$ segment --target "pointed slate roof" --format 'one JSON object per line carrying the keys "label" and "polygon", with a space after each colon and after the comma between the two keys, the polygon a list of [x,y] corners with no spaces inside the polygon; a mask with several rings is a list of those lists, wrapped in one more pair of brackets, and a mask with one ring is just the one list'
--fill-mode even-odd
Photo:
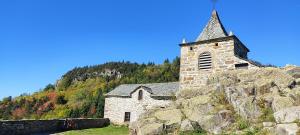
{"label": "pointed slate roof", "polygon": [[219,18],[218,14],[216,10],[213,10],[212,15],[208,23],[204,29],[203,30],[199,37],[198,37],[196,41],[201,41],[213,39],[224,37],[227,37],[228,35],[226,31]]}

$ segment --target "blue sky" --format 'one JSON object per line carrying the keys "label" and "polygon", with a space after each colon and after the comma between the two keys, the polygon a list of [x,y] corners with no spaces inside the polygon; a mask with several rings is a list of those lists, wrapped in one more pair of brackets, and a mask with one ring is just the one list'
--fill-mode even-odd
{"label": "blue sky", "polygon": [[[189,41],[194,41],[209,19],[212,9],[212,3],[208,0],[86,0],[0,0],[0,98],[19,95],[23,93],[31,93],[38,90],[48,84],[53,83],[69,70],[75,67],[89,65],[100,64],[109,61],[116,61],[127,60],[140,63],[149,61],[159,63],[167,58],[172,59],[179,55],[179,44],[184,37]],[[217,9],[222,21],[228,31],[233,31],[251,50],[250,57],[263,63],[269,63],[282,66],[288,63],[300,65],[300,0],[218,0]]]}

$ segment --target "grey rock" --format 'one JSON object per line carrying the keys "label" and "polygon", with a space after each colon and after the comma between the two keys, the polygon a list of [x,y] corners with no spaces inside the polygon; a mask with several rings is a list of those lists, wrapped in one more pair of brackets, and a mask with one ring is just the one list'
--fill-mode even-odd
{"label": "grey rock", "polygon": [[143,125],[145,126],[141,127],[137,134],[140,135],[157,135],[162,133],[164,129],[164,125],[161,123],[150,123],[152,124]]}
{"label": "grey rock", "polygon": [[300,120],[300,106],[293,106],[295,107],[286,108],[281,110],[274,113],[274,117],[277,123],[289,123],[294,122]]}
{"label": "grey rock", "polygon": [[276,112],[282,109],[292,107],[294,105],[294,101],[293,99],[289,97],[284,97],[276,96],[273,98],[272,107],[273,111]]}
{"label": "grey rock", "polygon": [[292,66],[287,66],[286,68],[285,66],[286,73],[294,77],[295,78],[300,78],[300,67]]}
{"label": "grey rock", "polygon": [[275,123],[273,122],[263,122],[263,127],[271,127],[275,126]]}
{"label": "grey rock", "polygon": [[296,123],[292,123],[290,124],[280,124],[276,125],[276,128],[275,129],[276,135],[296,135],[299,130],[299,128],[297,124]]}
{"label": "grey rock", "polygon": [[296,80],[296,85],[300,85],[300,78],[299,78],[297,79]]}
{"label": "grey rock", "polygon": [[180,131],[193,131],[194,129],[192,124],[191,121],[190,121],[186,119],[187,120],[182,121],[180,128]]}

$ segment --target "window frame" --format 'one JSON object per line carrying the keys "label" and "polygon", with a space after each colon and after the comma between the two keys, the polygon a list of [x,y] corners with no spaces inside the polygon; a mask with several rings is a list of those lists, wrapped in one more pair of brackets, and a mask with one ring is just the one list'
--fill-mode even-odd
{"label": "window frame", "polygon": [[138,100],[143,100],[143,94],[144,96],[143,91],[144,90],[139,90],[138,93]]}
{"label": "window frame", "polygon": [[124,122],[130,122],[131,116],[131,112],[125,112],[124,117]]}
{"label": "window frame", "polygon": [[238,63],[240,64],[235,64],[235,69],[249,69],[249,63]]}
{"label": "window frame", "polygon": [[198,70],[211,70],[213,67],[213,62],[211,53],[207,51],[208,52],[205,52],[201,53],[198,57]]}

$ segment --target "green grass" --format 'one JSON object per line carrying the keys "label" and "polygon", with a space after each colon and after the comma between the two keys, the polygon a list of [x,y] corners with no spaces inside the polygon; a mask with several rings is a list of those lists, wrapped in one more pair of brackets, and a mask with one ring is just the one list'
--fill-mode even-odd
{"label": "green grass", "polygon": [[129,134],[129,130],[128,127],[120,126],[107,126],[109,127],[99,128],[89,129],[81,130],[68,131],[66,132],[60,133],[57,135],[127,135]]}

